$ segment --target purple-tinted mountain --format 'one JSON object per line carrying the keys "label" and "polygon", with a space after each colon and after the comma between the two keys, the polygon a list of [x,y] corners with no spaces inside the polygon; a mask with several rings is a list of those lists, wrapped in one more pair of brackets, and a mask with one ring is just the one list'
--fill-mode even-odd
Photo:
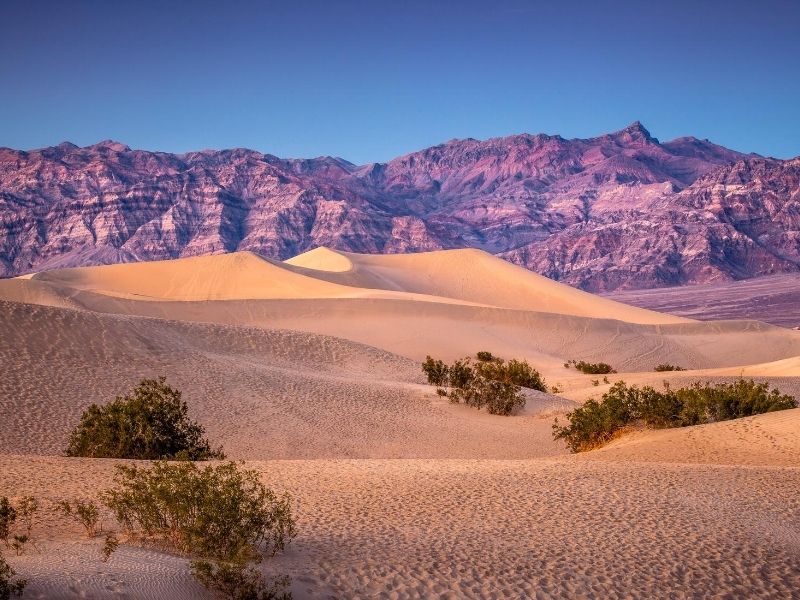
{"label": "purple-tinted mountain", "polygon": [[738,153],[690,136],[661,144],[638,122],[618,132],[586,140],[544,135],[521,135],[485,140],[455,140],[381,164],[357,166],[338,158],[287,160],[245,149],[194,152],[182,155],[134,150],[111,140],[84,148],[69,144],[28,152],[0,148],[0,274],[8,276],[47,268],[249,250],[280,260],[320,245],[357,252],[406,252],[470,246],[481,248],[556,279],[594,291],[737,279],[800,270],[800,159],[783,161]]}

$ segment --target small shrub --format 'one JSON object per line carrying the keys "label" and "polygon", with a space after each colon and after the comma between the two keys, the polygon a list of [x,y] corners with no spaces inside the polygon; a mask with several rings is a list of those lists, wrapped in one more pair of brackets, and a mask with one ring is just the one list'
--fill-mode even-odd
{"label": "small shrub", "polygon": [[158,459],[166,458],[192,460],[205,460],[224,457],[221,450],[213,450],[204,436],[204,428],[189,419],[187,404],[181,400],[181,392],[166,384],[165,377],[157,379],[144,379],[134,389],[132,395],[121,397],[104,406],[92,405],[85,411],[77,428],[72,432],[66,452],[67,456],[77,456],[97,458]]}
{"label": "small shrub", "polygon": [[637,423],[653,428],[678,427],[726,420],[797,407],[795,398],[770,389],[767,383],[758,384],[751,380],[741,379],[733,383],[707,384],[696,383],[689,387],[676,390],[666,389],[662,392],[650,387],[627,386],[624,382],[616,382],[603,397],[601,402],[591,400],[567,414],[568,424],[562,427],[556,419],[553,427],[554,438],[564,440],[571,452],[581,452],[604,444],[625,427]]}
{"label": "small shrub", "polygon": [[14,596],[21,596],[27,583],[24,579],[20,579],[16,577],[16,572],[12,568],[0,554],[0,600],[8,600]]}
{"label": "small shrub", "polygon": [[105,494],[105,502],[129,533],[164,545],[183,554],[231,562],[253,559],[263,554],[272,555],[283,550],[296,533],[288,495],[279,496],[262,484],[256,471],[240,470],[236,462],[199,468],[192,462],[172,464],[159,460],[148,469],[117,465],[116,486]]}
{"label": "small shrub", "polygon": [[16,508],[17,515],[24,525],[27,537],[30,539],[32,530],[34,525],[35,516],[39,508],[39,504],[35,497],[31,496],[26,496],[20,499],[18,506]]}
{"label": "small shrub", "polygon": [[101,549],[101,561],[105,563],[109,560],[111,556],[117,549],[119,545],[119,541],[115,533],[112,532],[107,534],[105,538],[104,543]]}
{"label": "small shrub", "polygon": [[563,392],[563,388],[558,384],[554,384],[556,385],[551,386],[550,392],[553,394],[558,394]]}
{"label": "small shrub", "polygon": [[511,359],[506,363],[501,361],[491,362],[484,362],[476,364],[476,369],[479,374],[489,379],[544,392],[548,390],[544,380],[539,372],[528,364],[527,361],[520,361],[515,359]]}
{"label": "small shrub", "polygon": [[606,374],[617,373],[609,364],[601,362],[597,363],[591,363],[583,361],[579,361],[571,360],[571,364],[579,371],[586,374]]}
{"label": "small shrub", "polygon": [[454,403],[462,403],[478,408],[485,408],[490,414],[509,415],[517,408],[525,404],[525,398],[520,393],[522,387],[543,391],[547,391],[547,386],[540,373],[526,362],[513,359],[507,362],[486,351],[477,352],[478,362],[474,364],[469,357],[455,361],[452,365],[448,366],[441,361],[428,356],[422,366],[430,382],[437,381],[436,385],[450,387],[449,393],[444,387],[438,387],[436,391],[441,396],[446,396]]}
{"label": "small shrub", "polygon": [[57,504],[58,510],[63,514],[82,525],[88,538],[94,537],[103,528],[100,524],[100,514],[97,505],[91,501],[86,502],[82,501],[77,501],[74,506],[69,501],[62,501]]}
{"label": "small shrub", "polygon": [[9,538],[13,527],[17,517],[17,512],[7,497],[0,497],[0,539],[2,539],[6,547],[10,547]]}
{"label": "small shrub", "polygon": [[434,360],[431,356],[427,356],[425,361],[422,365],[422,369],[426,375],[429,384],[439,386],[446,385],[448,377],[448,369],[444,362],[440,360]]}
{"label": "small shrub", "polygon": [[593,380],[591,380],[591,384],[596,387],[599,386],[599,380],[595,379]]}
{"label": "small shrub", "polygon": [[11,546],[14,550],[17,556],[24,554],[26,545],[31,541],[30,536],[26,534],[15,534],[12,538]]}
{"label": "small shrub", "polygon": [[220,594],[224,598],[235,600],[291,600],[291,594],[287,589],[289,582],[287,576],[270,581],[266,581],[259,571],[254,568],[241,563],[236,563],[201,561],[192,561],[191,566],[192,572],[196,579],[208,589]]}
{"label": "small shrub", "polygon": [[713,385],[696,383],[687,388],[680,389],[675,392],[683,405],[682,420],[687,424],[694,424],[694,421],[703,422],[716,422],[798,407],[798,403],[793,396],[782,394],[776,389],[770,391],[769,383],[756,383],[752,380],[740,379],[733,383],[725,383]]}
{"label": "small shrub", "polygon": [[686,370],[682,367],[665,363],[657,365],[654,369],[654,371],[659,372],[678,371],[682,371]]}
{"label": "small shrub", "polygon": [[458,389],[467,389],[471,384],[475,377],[475,373],[471,365],[469,357],[461,360],[456,360],[449,369],[448,385]]}

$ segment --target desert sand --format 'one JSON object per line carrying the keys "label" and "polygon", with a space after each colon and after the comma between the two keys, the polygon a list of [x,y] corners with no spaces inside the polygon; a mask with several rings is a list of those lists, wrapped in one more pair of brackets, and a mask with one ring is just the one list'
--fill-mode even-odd
{"label": "desert sand", "polygon": [[[753,377],[800,396],[800,332],[752,320],[700,321],[636,308],[564,286],[473,249],[392,256],[355,255],[322,248],[280,263],[250,253],[51,271],[0,282],[0,496],[37,495],[46,509],[59,499],[90,498],[109,484],[115,462],[61,457],[69,431],[89,404],[106,402],[146,377],[162,375],[183,391],[191,413],[228,455],[260,471],[268,484],[295,496],[300,533],[286,554],[263,565],[266,571],[292,575],[295,598],[514,598],[793,597],[800,584],[800,409],[686,429],[630,432],[599,450],[572,456],[551,435],[552,420],[618,381],[657,386]],[[25,598],[208,598],[190,576],[185,558],[125,546],[105,565],[98,560],[99,540],[83,540],[78,529],[47,511],[35,532],[41,551],[8,559],[30,582]],[[530,393],[524,410],[510,417],[494,416],[442,400],[424,381],[418,362],[428,354],[450,360],[479,350],[529,360],[560,393]],[[607,381],[562,366],[570,358],[609,362],[619,371]],[[653,366],[667,361],[689,370],[656,374]]]}

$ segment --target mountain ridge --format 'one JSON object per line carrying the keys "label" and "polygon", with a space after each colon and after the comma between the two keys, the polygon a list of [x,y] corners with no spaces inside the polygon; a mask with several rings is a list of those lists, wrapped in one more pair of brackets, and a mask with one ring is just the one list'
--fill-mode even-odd
{"label": "mountain ridge", "polygon": [[26,152],[0,147],[0,275],[11,276],[46,268],[168,258],[249,250],[280,260],[320,246],[361,253],[400,253],[464,247],[480,248],[552,278],[594,292],[746,278],[759,275],[800,270],[799,159],[782,160],[744,154],[689,136],[661,143],[638,120],[620,131],[586,139],[540,134],[523,134],[479,140],[453,140],[381,163],[358,165],[337,157],[286,159],[244,148],[196,151],[179,154],[133,150],[119,141],[106,140],[81,148],[70,143]]}

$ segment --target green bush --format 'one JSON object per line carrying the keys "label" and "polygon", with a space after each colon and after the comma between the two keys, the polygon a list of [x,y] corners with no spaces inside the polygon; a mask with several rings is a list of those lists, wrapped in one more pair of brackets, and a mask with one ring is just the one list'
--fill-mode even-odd
{"label": "green bush", "polygon": [[654,369],[654,371],[659,372],[678,371],[682,371],[686,370],[682,367],[665,363],[657,365]]}
{"label": "green bush", "polygon": [[[525,398],[520,393],[522,387],[543,391],[547,391],[547,386],[540,373],[526,362],[513,359],[507,362],[485,351],[477,353],[478,362],[474,364],[469,357],[458,360],[449,366],[428,356],[422,366],[430,384],[437,385],[437,394],[449,397],[452,402],[465,404],[478,408],[484,408],[492,414],[509,415],[517,408],[525,405]],[[444,386],[450,387],[449,392]]]}
{"label": "green bush", "polygon": [[481,362],[476,365],[477,372],[485,378],[535,390],[546,392],[547,388],[544,380],[539,372],[528,364],[527,361],[520,361],[512,359],[507,362],[496,361],[490,362]]}
{"label": "green bush", "polygon": [[428,383],[437,386],[446,385],[448,377],[448,369],[444,362],[440,360],[435,360],[430,356],[428,355],[425,362],[422,364],[422,368],[427,377]]}
{"label": "green bush", "polygon": [[519,393],[521,388],[512,384],[488,379],[480,375],[475,375],[468,386],[463,388],[453,388],[449,396],[452,402],[460,402],[479,409],[484,408],[491,414],[508,416],[517,408],[525,405],[525,398]]}
{"label": "green bush", "polygon": [[27,582],[23,579],[17,578],[14,570],[0,554],[0,600],[8,600],[13,596],[21,596],[25,587]]}
{"label": "green bush", "polygon": [[10,547],[9,538],[11,536],[11,532],[17,518],[17,512],[7,497],[0,497],[0,538],[6,547]]}
{"label": "green bush", "polygon": [[[25,496],[20,499],[15,507],[7,497],[0,497],[0,538],[6,547],[14,550],[17,556],[23,554],[29,542],[38,549],[32,537],[32,531],[36,514],[39,508],[38,500],[31,496]],[[15,526],[22,524],[24,532],[14,533]]]}
{"label": "green bush", "polygon": [[187,404],[181,400],[181,392],[166,384],[164,376],[157,379],[144,379],[134,389],[132,395],[117,398],[106,406],[92,405],[85,411],[77,428],[72,432],[66,452],[67,456],[77,456],[97,458],[161,459],[205,460],[225,457],[220,449],[212,449],[204,434],[203,427],[189,419]]}
{"label": "green bush", "polygon": [[798,407],[798,403],[793,396],[782,394],[776,389],[770,391],[769,383],[756,383],[752,380],[740,379],[733,383],[725,383],[713,385],[696,383],[687,388],[675,390],[679,399],[687,408],[682,414],[683,424],[696,424],[693,422],[715,422]]}
{"label": "green bush", "polygon": [[597,363],[591,363],[583,361],[577,361],[573,359],[563,365],[567,368],[574,366],[577,370],[586,374],[607,374],[616,373],[617,371],[612,368],[609,364],[601,362]]}
{"label": "green bush", "polygon": [[149,468],[119,465],[115,478],[116,487],[106,492],[104,501],[129,534],[158,542],[177,552],[202,558],[226,561],[246,561],[282,551],[296,533],[288,495],[279,496],[263,485],[256,471],[242,470],[234,462],[200,468],[193,462],[170,463],[158,460]]}
{"label": "green bush", "polygon": [[553,426],[554,439],[563,439],[572,452],[580,452],[597,447],[609,441],[623,428],[638,423],[653,428],[680,427],[726,420],[797,407],[797,401],[792,397],[770,389],[767,383],[758,384],[751,380],[741,379],[733,383],[705,384],[696,383],[685,389],[658,391],[651,387],[628,386],[623,382],[617,382],[603,396],[601,401],[590,400],[566,415],[569,422],[566,426],[560,426],[557,418]]}
{"label": "green bush", "polygon": [[465,389],[469,388],[475,378],[475,372],[471,365],[469,357],[461,360],[456,360],[448,370],[448,376],[447,385],[454,388],[461,389]]}
{"label": "green bush", "polygon": [[77,501],[73,504],[68,501],[62,501],[56,504],[58,510],[67,517],[82,525],[86,533],[87,537],[93,537],[103,528],[100,524],[100,514],[97,505],[91,501]]}

